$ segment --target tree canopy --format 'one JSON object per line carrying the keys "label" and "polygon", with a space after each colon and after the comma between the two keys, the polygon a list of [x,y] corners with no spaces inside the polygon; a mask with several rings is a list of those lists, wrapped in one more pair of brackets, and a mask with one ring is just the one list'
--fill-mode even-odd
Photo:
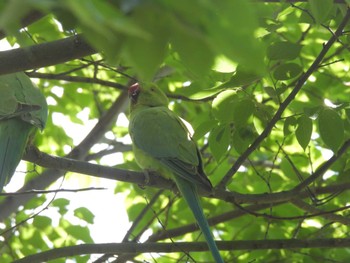
{"label": "tree canopy", "polygon": [[[0,197],[0,262],[211,262],[208,249],[186,204],[178,194],[173,183],[157,174],[144,175],[135,162],[127,127],[128,105],[127,88],[135,82],[156,83],[170,98],[169,108],[192,124],[194,131],[193,137],[201,151],[206,172],[215,189],[211,194],[201,189],[202,204],[225,262],[350,262],[349,238],[350,142],[350,75],[349,0],[266,1],[228,0],[219,1],[117,0],[47,1],[11,0],[0,2],[0,61],[0,74],[24,71],[37,84],[49,103],[49,116],[46,129],[30,142],[23,157],[25,167],[16,173],[13,180],[23,179],[23,185],[16,191],[5,191]],[[107,230],[105,240],[97,242],[90,231],[97,216],[86,206],[108,186],[123,199],[129,223],[123,237],[111,237]],[[85,203],[73,209],[71,205],[84,192],[91,193]],[[111,212],[118,212],[111,200],[104,200],[103,208]],[[108,178],[109,185],[95,185],[93,178]]]}

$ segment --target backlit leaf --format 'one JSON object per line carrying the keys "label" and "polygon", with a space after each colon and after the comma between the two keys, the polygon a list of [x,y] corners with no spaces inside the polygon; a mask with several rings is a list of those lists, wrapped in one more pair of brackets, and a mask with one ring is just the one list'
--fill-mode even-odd
{"label": "backlit leaf", "polygon": [[322,111],[321,112],[318,118],[319,129],[321,138],[327,146],[331,148],[335,153],[341,145],[343,141],[344,137],[344,125],[342,120],[336,111],[332,109],[327,108]]}
{"label": "backlit leaf", "polygon": [[309,143],[311,138],[312,132],[312,120],[305,115],[302,115],[297,121],[297,128],[295,132],[296,133],[296,137],[300,146],[305,150]]}
{"label": "backlit leaf", "polygon": [[210,149],[216,161],[219,162],[224,155],[226,153],[230,143],[230,132],[229,127],[226,125],[222,125],[215,127],[210,133],[209,138],[208,140]]}
{"label": "backlit leaf", "polygon": [[285,42],[276,42],[270,45],[267,50],[267,57],[272,60],[292,60],[298,57],[299,54],[302,46],[298,44],[293,43],[284,41]]}
{"label": "backlit leaf", "polygon": [[287,64],[283,64],[277,67],[273,73],[274,78],[277,80],[288,80],[294,78],[299,75],[302,71],[302,69],[298,64],[294,63],[285,63]]}

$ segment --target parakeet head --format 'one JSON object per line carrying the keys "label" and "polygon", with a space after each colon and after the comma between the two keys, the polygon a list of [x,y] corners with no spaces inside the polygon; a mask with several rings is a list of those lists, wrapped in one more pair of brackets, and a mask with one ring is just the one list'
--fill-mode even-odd
{"label": "parakeet head", "polygon": [[164,93],[158,88],[154,85],[144,86],[141,87],[139,83],[136,83],[129,87],[128,92],[130,100],[130,106],[131,110],[132,110],[137,107],[141,106],[152,107],[156,107],[163,106],[167,107],[168,103],[168,99]]}

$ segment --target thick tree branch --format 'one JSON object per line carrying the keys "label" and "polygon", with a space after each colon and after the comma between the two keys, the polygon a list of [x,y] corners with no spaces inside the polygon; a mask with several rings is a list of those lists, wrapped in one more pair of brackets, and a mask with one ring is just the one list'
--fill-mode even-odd
{"label": "thick tree branch", "polygon": [[[97,177],[104,178],[143,185],[147,181],[144,173],[140,172],[130,171],[111,167],[94,164],[83,161],[62,157],[57,157],[47,154],[38,151],[38,149],[32,146],[27,148],[26,152],[23,157],[23,161],[24,160],[31,162],[46,168],[55,169],[60,170],[65,172],[70,171]],[[166,189],[171,189],[172,184],[171,181],[167,180],[160,176],[154,175],[150,176],[147,186],[148,185],[154,187]]]}
{"label": "thick tree branch", "polygon": [[319,54],[316,58],[312,64],[305,73],[301,75],[296,84],[294,88],[285,100],[281,104],[277,111],[264,130],[237,160],[235,164],[232,167],[226,174],[217,187],[219,189],[224,189],[227,184],[231,178],[238,170],[243,163],[249,156],[271,132],[273,128],[280,119],[283,113],[289,104],[293,101],[295,97],[304,85],[313,72],[317,70],[322,62],[323,59],[329,50],[342,34],[345,27],[350,19],[350,9],[348,8],[346,14],[337,29],[328,41],[323,47]]}
{"label": "thick tree branch", "polygon": [[[13,263],[30,263],[45,262],[60,258],[65,258],[79,255],[94,254],[99,254],[142,253],[168,253],[188,251],[195,252],[208,251],[207,244],[204,242],[179,242],[175,243],[145,243],[141,244],[135,243],[117,243],[95,244],[85,244],[66,247],[58,248],[43,252],[13,261]],[[255,240],[233,241],[218,241],[217,244],[219,249],[224,251],[241,250],[279,249],[317,248],[345,248],[350,246],[350,239],[314,239],[310,240],[300,239],[293,239],[289,240],[279,239],[274,240]]]}
{"label": "thick tree branch", "polygon": [[85,40],[82,35],[75,35],[67,38],[45,43],[22,48],[19,48],[0,52],[0,75],[5,74],[39,68],[48,66],[55,65],[76,59],[96,53],[96,52]]}
{"label": "thick tree branch", "polygon": [[[23,158],[23,159],[34,163],[43,167],[50,168],[50,170],[67,171],[75,172],[98,177],[139,184],[156,188],[172,190],[174,189],[174,185],[172,181],[165,179],[161,176],[156,174],[150,174],[147,179],[148,183],[145,184],[146,180],[145,175],[141,172],[137,172],[119,169],[90,163],[69,158],[52,156],[39,151],[33,147],[29,147]],[[307,191],[301,192],[304,187],[299,187],[302,183],[292,190],[271,193],[253,194],[242,194],[237,192],[223,191],[217,191],[213,193],[209,193],[199,188],[199,194],[203,196],[207,196],[225,201],[234,204],[250,203],[251,204],[274,204],[292,200],[297,195],[302,198],[309,196]],[[335,185],[315,189],[316,194],[330,193],[350,189],[350,184],[339,184],[341,185],[333,186]],[[333,164],[335,158],[339,157],[339,153],[328,160],[313,174],[308,178],[317,178],[324,173],[324,168]],[[343,144],[341,149],[350,144],[350,142]]]}
{"label": "thick tree branch", "polygon": [[121,90],[125,89],[125,86],[115,82],[103,80],[102,79],[85,77],[56,74],[43,73],[35,72],[27,72],[27,75],[32,78],[48,79],[55,80],[61,80],[65,81],[82,83],[99,84],[104,86],[111,87]]}

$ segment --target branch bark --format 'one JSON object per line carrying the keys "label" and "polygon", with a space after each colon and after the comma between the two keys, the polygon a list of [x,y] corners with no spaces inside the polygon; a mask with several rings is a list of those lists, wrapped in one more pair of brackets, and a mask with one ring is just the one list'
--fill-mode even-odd
{"label": "branch bark", "polygon": [[67,75],[43,73],[35,72],[28,72],[27,75],[32,78],[48,79],[53,80],[59,80],[73,82],[85,83],[98,84],[103,85],[108,87],[112,87],[116,89],[121,90],[125,89],[125,86],[115,82],[103,80],[102,79],[85,77],[77,76],[73,76]]}
{"label": "branch bark", "polygon": [[[23,159],[52,170],[60,171],[63,173],[68,171],[80,173],[87,175],[133,183],[163,189],[173,190],[174,186],[173,182],[153,173],[149,175],[147,185],[145,175],[141,172],[130,171],[89,163],[81,160],[78,155],[73,154],[66,157],[58,157],[46,154],[33,147],[29,147],[23,157]],[[213,193],[209,193],[200,188],[198,193],[202,196],[206,196],[222,200],[234,204],[274,204],[289,201],[295,198],[295,196],[304,197],[308,196],[308,191],[302,191],[304,187],[299,187],[305,183],[301,183],[291,190],[271,193],[251,194],[244,194],[236,192],[224,191],[216,191]],[[313,179],[320,177],[345,151],[350,145],[350,140],[343,145],[338,153],[322,164],[318,170],[307,178]],[[337,185],[331,185],[326,187],[318,188],[313,191],[317,194],[331,193],[350,189],[350,183]],[[87,150],[93,145],[87,145],[85,149],[81,154]],[[82,151],[81,147],[77,147],[74,151]],[[310,183],[310,180],[305,180],[306,183]],[[30,188],[34,190],[39,188]],[[0,205],[0,210],[2,209],[2,205]],[[90,142],[90,140],[85,141]],[[1,219],[2,214],[0,214]]]}
{"label": "branch bark", "polygon": [[55,65],[76,59],[96,53],[96,50],[87,43],[82,35],[75,35],[67,38],[36,45],[4,51],[0,52],[0,75],[44,67],[48,66]]}
{"label": "branch bark", "polygon": [[[206,242],[177,242],[175,243],[145,243],[141,244],[135,243],[117,243],[95,244],[85,244],[53,249],[51,250],[28,256],[18,260],[13,261],[13,263],[28,263],[45,262],[60,258],[65,258],[79,255],[94,254],[101,254],[105,253],[109,254],[132,253],[168,253],[188,251],[194,252],[209,251]],[[350,239],[311,239],[313,240],[297,239],[286,240],[280,239],[273,240],[255,240],[233,241],[218,241],[217,244],[219,249],[224,251],[241,250],[281,249],[315,248],[345,248],[350,246]]]}

